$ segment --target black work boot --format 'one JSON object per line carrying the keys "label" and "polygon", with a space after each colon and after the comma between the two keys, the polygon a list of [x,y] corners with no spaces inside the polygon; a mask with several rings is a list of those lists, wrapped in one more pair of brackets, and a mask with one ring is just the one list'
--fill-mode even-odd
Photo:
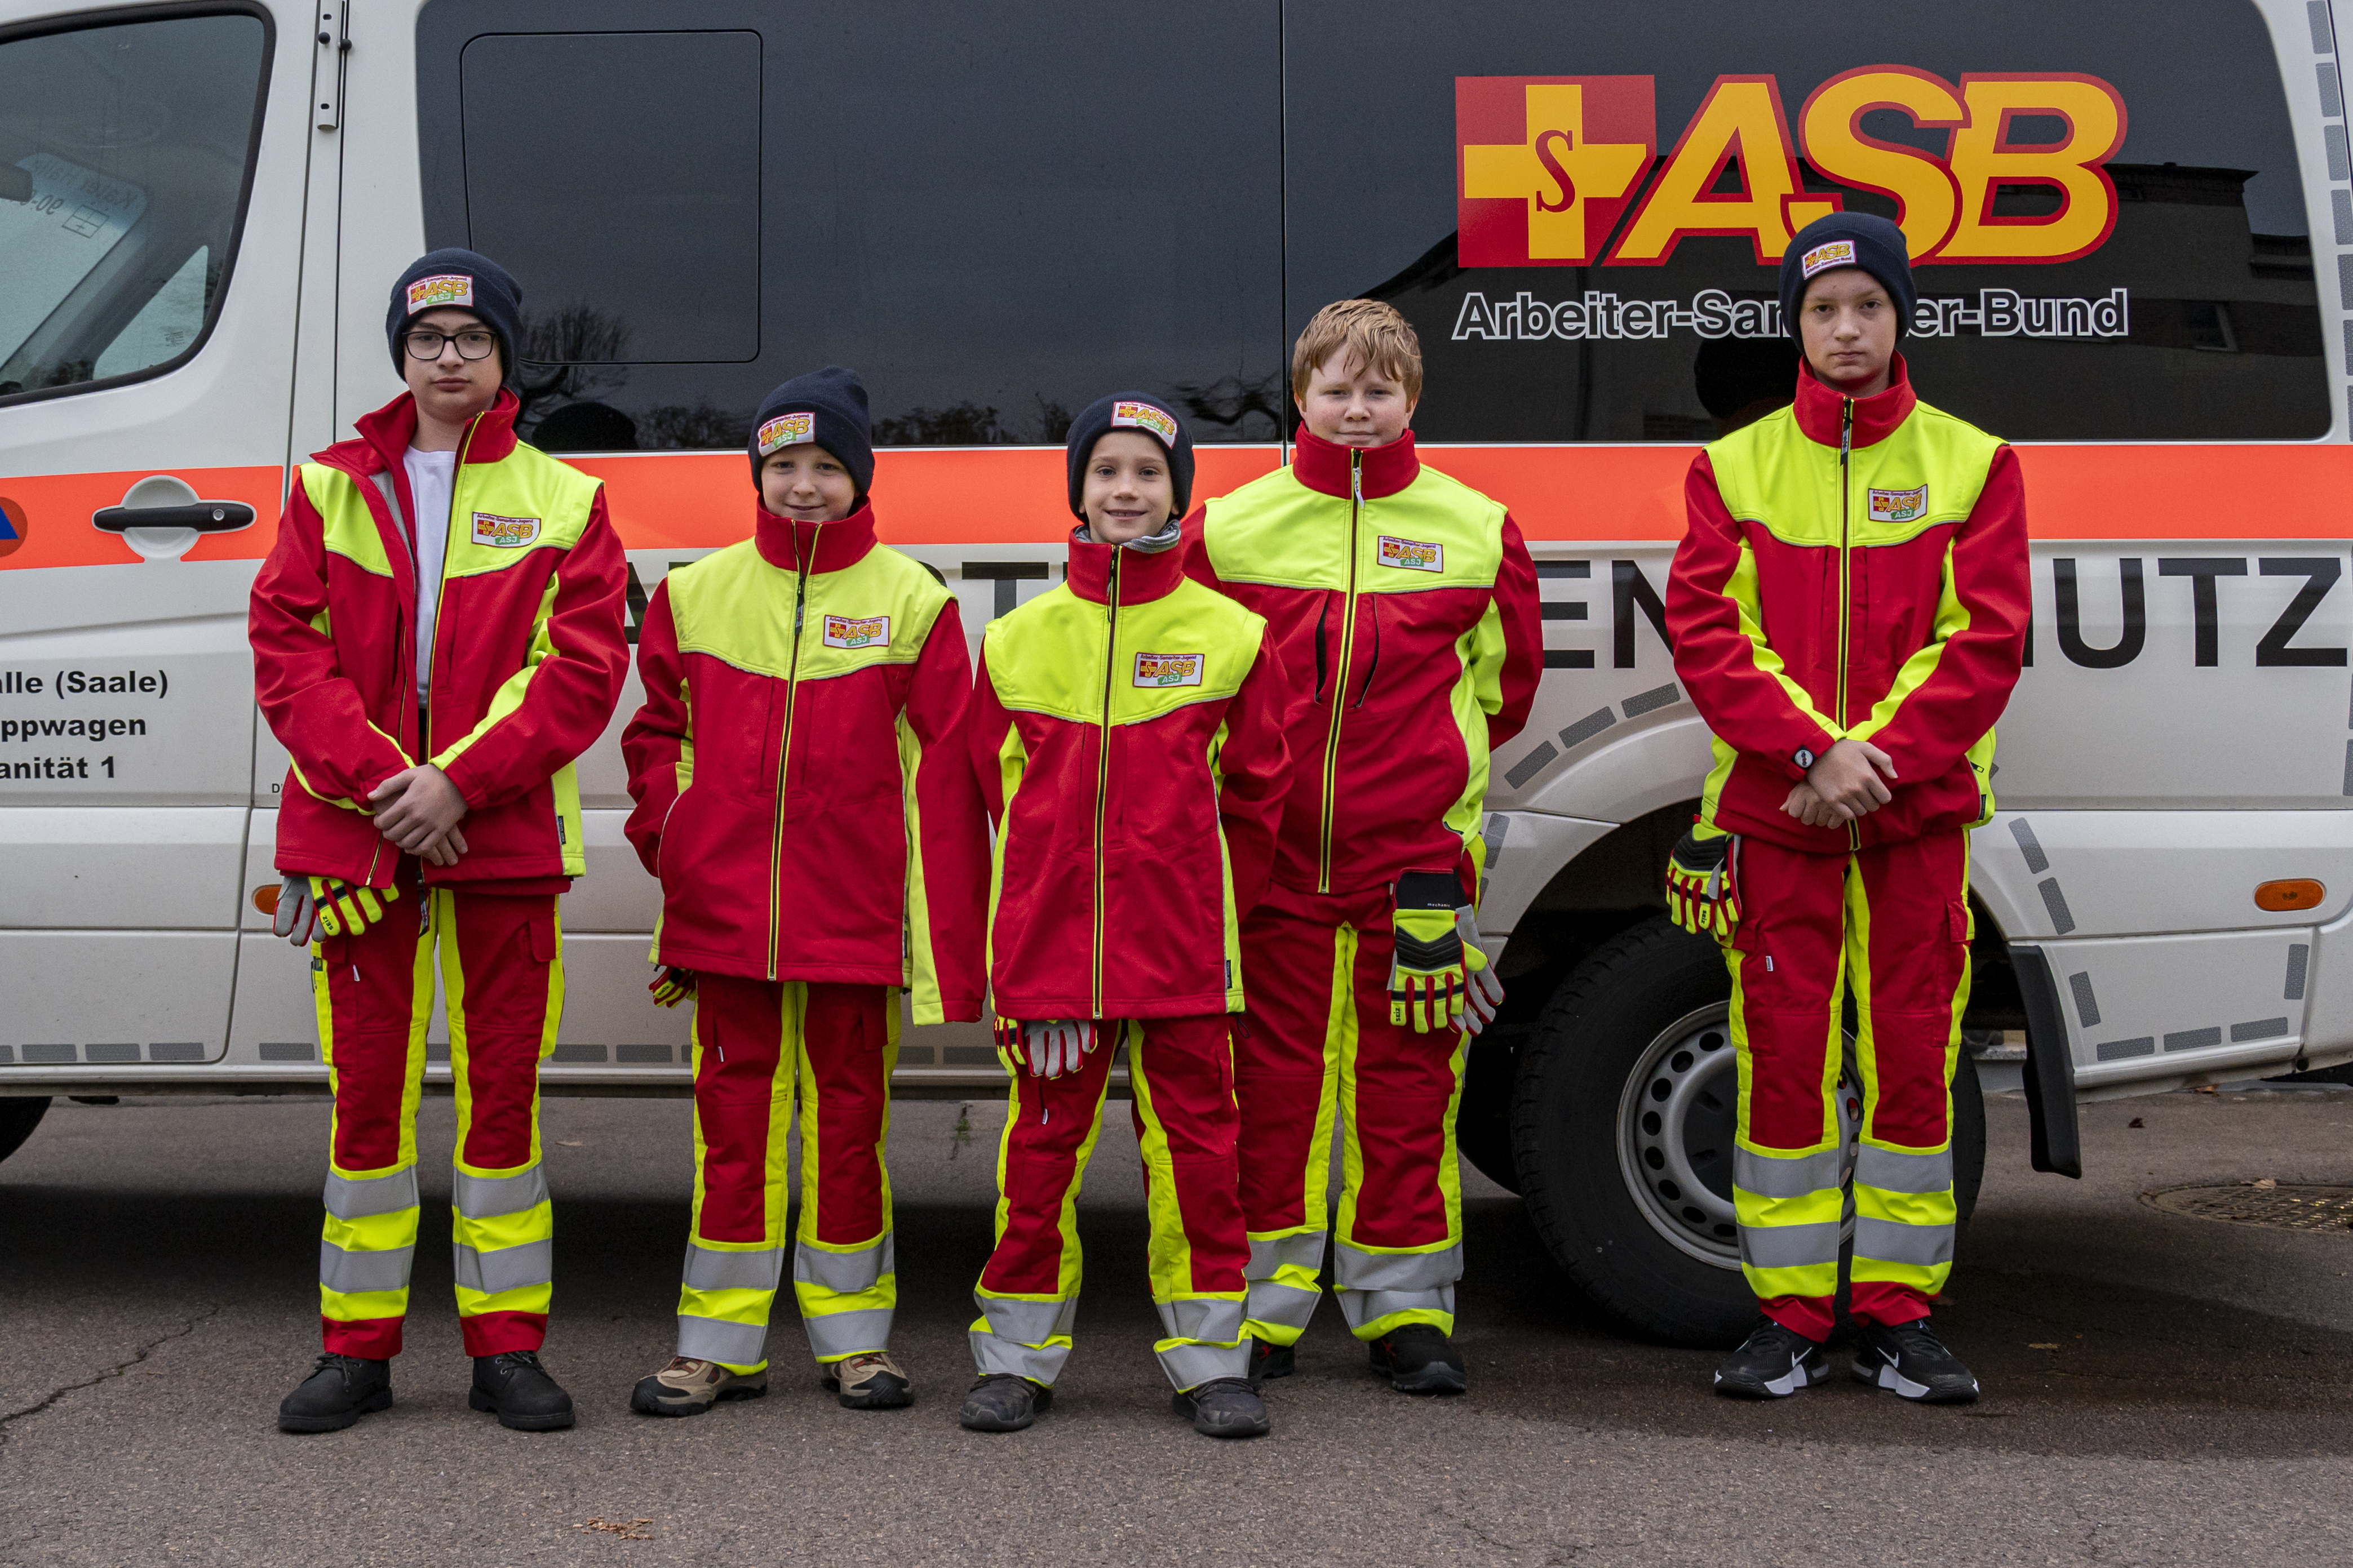
{"label": "black work boot", "polygon": [[1830,1373],[1820,1344],[1769,1318],[1761,1318],[1746,1341],[1719,1365],[1713,1378],[1715,1392],[1728,1396],[1758,1399],[1785,1397],[1828,1379]]}
{"label": "black work boot", "polygon": [[966,1394],[960,1414],[960,1424],[968,1430],[997,1433],[1019,1431],[1031,1426],[1039,1414],[1051,1408],[1052,1388],[1013,1373],[997,1373],[983,1376]]}
{"label": "black work boot", "polygon": [[1296,1371],[1295,1346],[1282,1345],[1253,1338],[1250,1342],[1250,1352],[1249,1379],[1253,1385],[1291,1375]]}
{"label": "black work boot", "polygon": [[1977,1378],[1940,1341],[1924,1318],[1893,1328],[1871,1322],[1859,1322],[1860,1342],[1852,1370],[1855,1379],[1892,1391],[1907,1400],[1926,1404],[1970,1404],[1980,1396]]}
{"label": "black work boot", "polygon": [[1197,1432],[1214,1438],[1242,1438],[1264,1436],[1271,1429],[1267,1409],[1248,1380],[1229,1377],[1211,1380],[1175,1394],[1171,1404],[1175,1413],[1190,1420]]}
{"label": "black work boot", "polygon": [[572,1399],[543,1369],[535,1352],[521,1351],[474,1359],[473,1383],[469,1394],[470,1407],[478,1412],[494,1412],[502,1426],[518,1431],[539,1431],[568,1428],[575,1423]]}
{"label": "black work boot", "polygon": [[279,1429],[290,1433],[320,1433],[350,1427],[364,1415],[386,1410],[393,1405],[388,1360],[373,1360],[329,1352],[319,1355],[312,1373],[281,1402],[279,1414]]}
{"label": "black work boot", "polygon": [[1409,1322],[1368,1342],[1371,1369],[1388,1377],[1392,1387],[1400,1392],[1421,1394],[1465,1393],[1468,1384],[1462,1358],[1448,1336],[1433,1325]]}

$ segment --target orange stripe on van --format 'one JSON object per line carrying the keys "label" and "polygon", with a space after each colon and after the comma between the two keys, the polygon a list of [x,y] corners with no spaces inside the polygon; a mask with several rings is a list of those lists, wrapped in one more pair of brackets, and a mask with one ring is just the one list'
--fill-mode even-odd
{"label": "orange stripe on van", "polygon": [[[2342,539],[2349,531],[2343,512],[2353,489],[2353,445],[2020,445],[2031,532],[2036,539]],[[1683,480],[1697,448],[1688,446],[1431,446],[1422,448],[1430,464],[1505,503],[1530,542],[1676,541],[1683,534]],[[902,544],[1059,544],[1067,537],[1066,459],[1060,447],[1004,447],[880,450],[874,486],[884,540]],[[566,459],[607,483],[610,511],[628,549],[716,548],[749,534],[748,460],[733,452],[624,454]],[[91,512],[116,504],[146,470],[0,479],[0,497],[18,504],[27,519],[26,543],[0,558],[0,570],[140,562],[121,538],[91,528]],[[187,560],[259,559],[274,542],[284,471],[275,467],[177,469],[205,500],[238,500],[256,507],[257,523],[243,531],[204,537],[190,550]],[[1197,450],[1196,500],[1222,494],[1278,467],[1281,450],[1271,445],[1205,447]]]}

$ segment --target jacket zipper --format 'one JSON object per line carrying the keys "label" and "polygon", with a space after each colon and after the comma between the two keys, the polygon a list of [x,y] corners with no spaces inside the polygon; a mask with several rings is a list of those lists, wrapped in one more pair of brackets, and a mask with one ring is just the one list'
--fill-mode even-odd
{"label": "jacket zipper", "polygon": [[781,866],[791,739],[807,590],[817,541],[813,536],[807,557],[802,555],[797,528],[794,531],[797,563],[792,645],[786,679],[785,721],[780,743],[772,836],[771,861],[768,886],[770,907],[766,978],[772,982],[777,979],[781,921]]}
{"label": "jacket zipper", "polygon": [[[1850,466],[1854,405],[1852,398],[1843,399],[1839,463],[1841,531],[1839,552],[1839,602],[1836,719],[1841,731],[1848,726],[1848,694],[1851,630]],[[1859,826],[1852,821],[1847,825],[1851,849],[1860,848]]]}
{"label": "jacket zipper", "polygon": [[[453,467],[448,515],[445,518],[445,531],[443,568],[436,586],[436,628],[435,640],[438,645],[445,610],[447,551],[448,537],[457,510],[458,489],[472,437],[480,424],[478,416],[467,425]],[[433,753],[430,744],[428,702],[421,721],[426,728],[419,737],[420,763],[427,761]],[[413,559],[413,566],[421,569],[421,559]],[[432,660],[435,649],[427,649],[428,661]]]}
{"label": "jacket zipper", "polygon": [[1347,571],[1339,653],[1322,775],[1318,892],[1327,894],[1332,891],[1332,853],[1337,758],[1345,700],[1345,680],[1352,663],[1357,602],[1357,533],[1362,503],[1362,448],[1352,448],[1350,511],[1345,543]]}
{"label": "jacket zipper", "polygon": [[1113,684],[1116,664],[1116,625],[1120,594],[1121,555],[1116,547],[1111,553],[1106,600],[1106,633],[1102,720],[1098,741],[1098,763],[1093,823],[1094,850],[1091,973],[1092,1017],[1102,1018],[1104,1006],[1103,953],[1104,950],[1106,860],[1104,838],[1108,783],[1108,760]]}

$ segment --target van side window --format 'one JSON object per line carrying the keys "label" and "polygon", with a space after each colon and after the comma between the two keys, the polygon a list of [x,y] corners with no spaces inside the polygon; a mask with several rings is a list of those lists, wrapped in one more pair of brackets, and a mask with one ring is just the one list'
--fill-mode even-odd
{"label": "van side window", "polygon": [[[1285,0],[1286,36],[1319,43],[1286,53],[1288,314],[1294,331],[1323,300],[1360,293],[1391,300],[1418,328],[1430,381],[1414,426],[1426,440],[1708,441],[1791,401],[1798,355],[1778,320],[1777,267],[1792,232],[1835,204],[1898,219],[1911,242],[1921,303],[1903,349],[1926,399],[2009,439],[2311,439],[2328,433],[2332,413],[2311,234],[2282,75],[2309,92],[2326,8],[2296,6],[2277,39],[2248,0],[1975,0],[1966,7],[1872,7],[1854,29],[1795,23],[1786,7],[1709,3],[1672,27],[1644,5],[1537,6],[1484,0],[1447,7],[1440,47],[1402,32],[1361,26],[1354,0]],[[2335,65],[2321,63],[2322,112],[2337,164],[2347,143]],[[1354,117],[1377,81],[1386,133],[1360,135]],[[2329,282],[2353,215],[2320,237]]]}
{"label": "van side window", "polygon": [[1113,386],[1136,386],[1187,409],[1201,442],[1276,439],[1282,408],[1280,16],[1261,0],[1199,0],[1176,23],[1152,8],[1091,8],[1082,19],[1051,0],[1009,0],[977,10],[871,3],[827,8],[758,0],[692,7],[694,32],[658,30],[680,11],[617,0],[431,0],[417,23],[418,95],[427,242],[478,247],[512,269],[525,291],[522,432],[551,451],[742,447],[758,399],[785,376],[833,362],[857,367],[870,389],[878,447],[1060,443],[1072,413]]}
{"label": "van side window", "polygon": [[0,403],[68,393],[162,373],[194,353],[218,309],[245,203],[258,136],[268,31],[259,16],[242,12],[90,25],[0,39]]}

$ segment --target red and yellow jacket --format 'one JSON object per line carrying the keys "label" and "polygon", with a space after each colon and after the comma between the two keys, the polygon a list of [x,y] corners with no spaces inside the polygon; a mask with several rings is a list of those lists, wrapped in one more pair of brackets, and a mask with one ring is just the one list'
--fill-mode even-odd
{"label": "red and yellow jacket", "polygon": [[1347,894],[1390,883],[1407,869],[1464,869],[1475,888],[1490,752],[1523,728],[1543,668],[1536,574],[1518,531],[1502,505],[1419,462],[1411,432],[1388,446],[1357,449],[1325,442],[1301,428],[1291,464],[1198,510],[1187,521],[1187,571],[1262,616],[1297,697],[1288,739],[1295,773],[1283,816],[1272,881],[1294,891]]}
{"label": "red and yellow jacket", "polygon": [[[1794,405],[1719,440],[1694,460],[1687,483],[1688,531],[1672,564],[1665,605],[1677,673],[1716,738],[1701,817],[1719,828],[1820,854],[1970,826],[1991,816],[1993,728],[2019,677],[2031,603],[2022,481],[2010,447],[1915,398],[1900,354],[1888,389],[1868,399],[1847,399],[1802,367]],[[1897,773],[1891,803],[1845,826],[1810,828],[1779,808],[1813,761],[1839,737],[1870,741],[1890,755]]]}
{"label": "red and yellow jacket", "polygon": [[635,807],[625,832],[665,891],[655,958],[690,969],[766,980],[873,984],[907,987],[917,1024],[979,1018],[983,980],[977,948],[986,876],[985,829],[964,746],[971,668],[955,598],[915,560],[877,542],[871,501],[839,522],[803,524],[756,508],[754,537],[667,574],[641,625],[638,660],[646,699],[621,738]]}
{"label": "red and yellow jacket", "polygon": [[332,445],[298,470],[273,547],[256,577],[248,611],[259,706],[293,763],[282,793],[275,847],[279,870],[389,887],[401,853],[375,829],[368,795],[386,778],[421,760],[438,765],[467,799],[466,853],[454,867],[423,866],[424,881],[504,892],[560,891],[586,869],[574,763],[608,722],[627,671],[624,557],[598,482],[515,438],[516,397],[505,390],[469,427],[459,448],[432,658],[430,735],[420,736],[416,681],[416,563],[406,520],[414,511],[403,459],[417,424],[409,394],[357,421],[357,438]]}
{"label": "red and yellow jacket", "polygon": [[1290,770],[1282,723],[1286,688],[1261,616],[1186,578],[1178,549],[1150,553],[1072,539],[1068,581],[990,624],[985,636],[970,735],[972,763],[998,832],[989,920],[989,963],[996,1013],[1012,1019],[1170,1017],[1239,1011],[1243,1007],[1239,922],[1263,889]]}

